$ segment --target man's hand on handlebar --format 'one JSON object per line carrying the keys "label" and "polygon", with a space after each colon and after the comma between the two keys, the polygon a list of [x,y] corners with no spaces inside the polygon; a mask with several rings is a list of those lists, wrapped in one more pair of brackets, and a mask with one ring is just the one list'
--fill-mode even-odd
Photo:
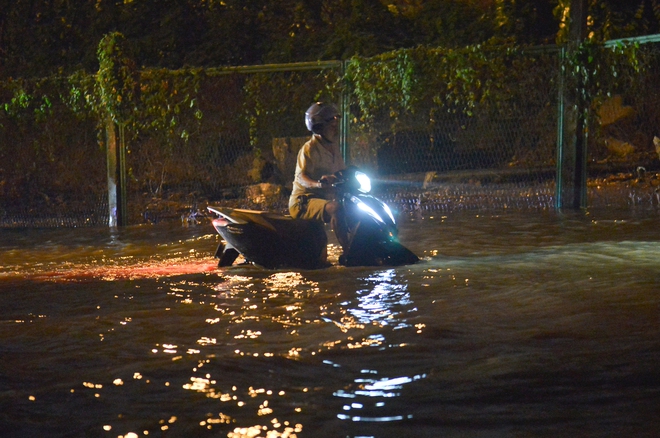
{"label": "man's hand on handlebar", "polygon": [[319,179],[319,188],[325,188],[332,187],[332,185],[336,182],[337,178],[335,175],[325,175]]}

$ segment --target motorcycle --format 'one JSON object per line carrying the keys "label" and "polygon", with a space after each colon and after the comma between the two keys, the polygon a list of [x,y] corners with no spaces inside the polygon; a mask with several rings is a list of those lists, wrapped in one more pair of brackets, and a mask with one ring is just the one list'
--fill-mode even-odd
{"label": "motorcycle", "polygon": [[[324,225],[319,221],[297,219],[271,212],[208,206],[208,210],[217,216],[211,223],[224,240],[218,247],[214,256],[219,259],[218,267],[231,266],[240,254],[249,262],[269,269],[286,268],[315,269],[327,267],[327,236]],[[347,266],[396,266],[416,263],[419,259],[415,254],[399,242],[397,226],[392,211],[384,202],[369,194],[371,190],[371,182],[368,176],[356,167],[352,166],[336,173],[336,180],[332,185],[336,188],[337,201],[344,206],[349,238],[349,247],[339,259],[339,264]]]}

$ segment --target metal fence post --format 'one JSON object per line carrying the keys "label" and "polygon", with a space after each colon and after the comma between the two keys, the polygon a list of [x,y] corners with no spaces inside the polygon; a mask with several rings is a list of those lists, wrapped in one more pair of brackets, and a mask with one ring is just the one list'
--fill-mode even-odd
{"label": "metal fence post", "polygon": [[565,103],[564,99],[565,95],[565,73],[562,67],[565,61],[566,53],[565,47],[561,47],[559,54],[559,62],[560,68],[558,80],[557,134],[556,145],[556,169],[555,204],[555,208],[560,209],[564,200],[562,195],[563,191],[563,187],[564,135],[564,127]]}
{"label": "metal fence post", "polygon": [[[350,158],[350,147],[348,143],[349,127],[349,118],[350,114],[349,101],[345,86],[341,87],[340,103],[341,107],[340,110],[342,115],[340,127],[340,148],[344,160],[346,164],[349,164]],[[348,61],[344,60],[341,64],[340,70],[342,78],[345,78],[346,69]]]}
{"label": "metal fence post", "polygon": [[[575,57],[577,49],[584,38],[586,30],[586,22],[587,4],[586,0],[572,0],[570,8],[571,17],[570,40],[568,46],[561,49],[561,72],[559,92],[557,158],[556,208],[579,208],[587,207],[586,191],[587,135],[586,127],[587,119],[586,113],[587,105],[583,97],[583,84],[580,72],[576,72],[574,68],[568,69],[567,56]],[[575,89],[569,89],[567,82],[574,85]]]}

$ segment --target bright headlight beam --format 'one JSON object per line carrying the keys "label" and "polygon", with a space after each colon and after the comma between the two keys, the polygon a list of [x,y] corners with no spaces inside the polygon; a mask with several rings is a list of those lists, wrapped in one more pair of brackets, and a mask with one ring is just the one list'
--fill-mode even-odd
{"label": "bright headlight beam", "polygon": [[384,207],[384,209],[390,218],[392,222],[392,223],[396,223],[395,219],[394,218],[393,214],[391,210],[387,204],[383,203]]}
{"label": "bright headlight beam", "polygon": [[365,193],[367,193],[371,191],[371,184],[370,179],[367,175],[362,172],[357,171],[356,173],[355,171],[355,177],[358,182],[360,186],[359,190]]}
{"label": "bright headlight beam", "polygon": [[378,221],[382,223],[384,222],[380,216],[370,207],[368,205],[361,201],[356,198],[353,198],[356,203],[358,207],[359,208],[364,211]]}

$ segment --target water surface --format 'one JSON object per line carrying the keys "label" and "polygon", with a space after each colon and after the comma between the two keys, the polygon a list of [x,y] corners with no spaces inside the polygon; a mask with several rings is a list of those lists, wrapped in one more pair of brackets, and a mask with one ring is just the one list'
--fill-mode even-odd
{"label": "water surface", "polygon": [[[209,224],[190,228],[166,225],[131,227],[114,232],[102,229],[0,230],[0,436],[92,436],[363,437],[656,436],[660,431],[660,287],[660,230],[657,211],[611,212],[469,213],[406,218],[401,222],[401,240],[423,259],[418,265],[393,268],[332,268],[312,271],[274,271],[246,265],[217,270],[212,254],[218,241]],[[338,254],[331,237],[330,256],[335,262]]]}

